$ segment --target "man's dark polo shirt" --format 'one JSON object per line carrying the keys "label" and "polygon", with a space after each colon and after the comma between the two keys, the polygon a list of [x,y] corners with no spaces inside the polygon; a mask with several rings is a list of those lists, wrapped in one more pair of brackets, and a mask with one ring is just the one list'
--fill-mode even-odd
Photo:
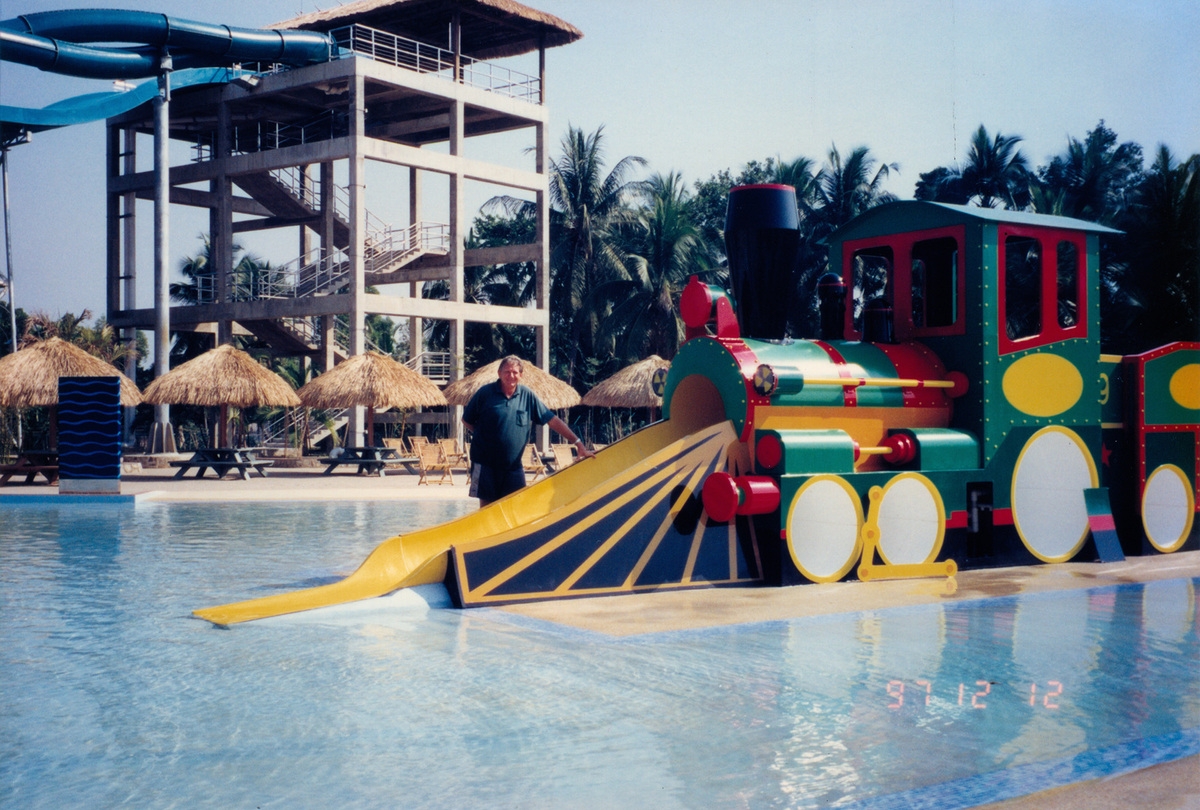
{"label": "man's dark polo shirt", "polygon": [[531,390],[519,384],[511,399],[505,396],[500,382],[497,380],[480,388],[468,403],[463,414],[463,421],[473,426],[471,457],[473,463],[504,470],[520,467],[522,452],[530,440],[530,432],[533,425],[544,425],[555,416]]}

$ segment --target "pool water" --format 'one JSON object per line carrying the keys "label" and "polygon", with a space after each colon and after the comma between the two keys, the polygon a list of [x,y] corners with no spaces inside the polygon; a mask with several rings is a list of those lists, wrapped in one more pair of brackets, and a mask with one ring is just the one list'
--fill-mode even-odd
{"label": "pool water", "polygon": [[1200,752],[1200,630],[1193,579],[901,608],[615,639],[494,610],[435,609],[409,595],[220,629],[189,616],[194,608],[326,582],[350,572],[386,536],[454,518],[467,503],[387,503],[55,505],[5,507],[0,523],[0,807],[127,806],[138,807],[664,807],[966,807]]}

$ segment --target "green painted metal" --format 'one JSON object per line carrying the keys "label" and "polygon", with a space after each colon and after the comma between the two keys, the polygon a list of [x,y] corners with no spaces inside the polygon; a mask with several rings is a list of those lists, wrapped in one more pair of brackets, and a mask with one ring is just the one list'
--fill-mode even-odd
{"label": "green painted metal", "polygon": [[854,472],[854,441],[844,430],[830,429],[826,430],[766,430],[756,431],[755,441],[770,436],[778,440],[783,449],[783,455],[780,464],[769,470],[763,468],[759,471],[777,474],[813,474],[827,472],[847,474]]}
{"label": "green painted metal", "polygon": [[898,469],[931,470],[974,470],[979,468],[980,460],[980,452],[978,440],[969,433],[953,429],[931,428],[907,428],[891,431],[896,434],[903,434],[912,437],[917,446],[917,454],[913,462]]}
{"label": "green painted metal", "polygon": [[681,380],[693,375],[705,377],[714,385],[722,401],[727,419],[733,420],[735,429],[740,434],[745,428],[749,402],[745,381],[738,362],[728,349],[714,338],[696,338],[685,343],[672,361],[663,397],[663,416],[667,419],[671,418],[672,409],[680,406],[673,398]]}
{"label": "green painted metal", "polygon": [[[1145,364],[1145,424],[1157,426],[1200,425],[1200,409],[1193,408],[1173,396],[1172,389],[1186,384],[1190,389],[1195,382],[1197,375],[1193,374],[1185,381],[1182,376],[1200,363],[1200,350],[1180,350],[1150,359]],[[1200,398],[1200,394],[1192,390],[1192,398]]]}

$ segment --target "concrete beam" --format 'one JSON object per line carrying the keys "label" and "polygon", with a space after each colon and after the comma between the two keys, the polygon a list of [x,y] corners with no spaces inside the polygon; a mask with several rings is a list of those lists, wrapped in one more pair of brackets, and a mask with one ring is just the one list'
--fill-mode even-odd
{"label": "concrete beam", "polygon": [[460,173],[468,179],[536,192],[545,188],[547,178],[534,172],[501,166],[395,143],[373,138],[365,138],[363,153],[366,158],[403,166],[415,167],[449,175]]}
{"label": "concrete beam", "polygon": [[[186,188],[172,187],[170,191],[170,203],[176,205],[182,205],[210,209],[216,208],[219,204],[219,196],[211,192]],[[232,212],[257,216],[271,216],[271,211],[251,198],[234,196],[231,198]],[[153,199],[153,188],[138,188],[135,193],[138,199]]]}

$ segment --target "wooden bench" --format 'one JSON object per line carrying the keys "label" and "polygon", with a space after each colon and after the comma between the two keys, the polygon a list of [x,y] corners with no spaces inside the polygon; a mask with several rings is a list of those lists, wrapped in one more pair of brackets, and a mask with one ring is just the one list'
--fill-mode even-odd
{"label": "wooden bench", "polygon": [[384,447],[382,448],[346,448],[342,455],[322,457],[318,462],[327,465],[322,475],[331,475],[337,467],[352,465],[357,466],[357,474],[369,474],[384,477],[387,470],[402,466],[411,473],[420,460],[414,456],[400,456],[394,448]]}
{"label": "wooden bench", "polygon": [[36,476],[40,475],[44,477],[47,483],[51,485],[57,483],[59,476],[59,466],[55,464],[38,464],[17,462],[10,464],[0,465],[0,486],[7,484],[13,476],[24,476],[26,484],[31,484],[35,482]]}
{"label": "wooden bench", "polygon": [[219,479],[223,477],[232,470],[238,470],[243,481],[249,479],[251,470],[256,471],[262,477],[267,477],[267,468],[273,465],[274,461],[257,459],[252,453],[228,449],[216,449],[214,450],[197,450],[191,459],[184,461],[171,461],[170,466],[178,468],[175,478],[183,478],[187,471],[194,468],[197,470],[195,477],[200,479],[208,469],[212,469]]}
{"label": "wooden bench", "polygon": [[50,485],[56,484],[59,477],[59,453],[55,450],[25,450],[18,452],[13,462],[9,464],[0,465],[0,485],[6,485],[14,476],[25,476],[25,484],[33,484],[38,475],[42,475]]}

